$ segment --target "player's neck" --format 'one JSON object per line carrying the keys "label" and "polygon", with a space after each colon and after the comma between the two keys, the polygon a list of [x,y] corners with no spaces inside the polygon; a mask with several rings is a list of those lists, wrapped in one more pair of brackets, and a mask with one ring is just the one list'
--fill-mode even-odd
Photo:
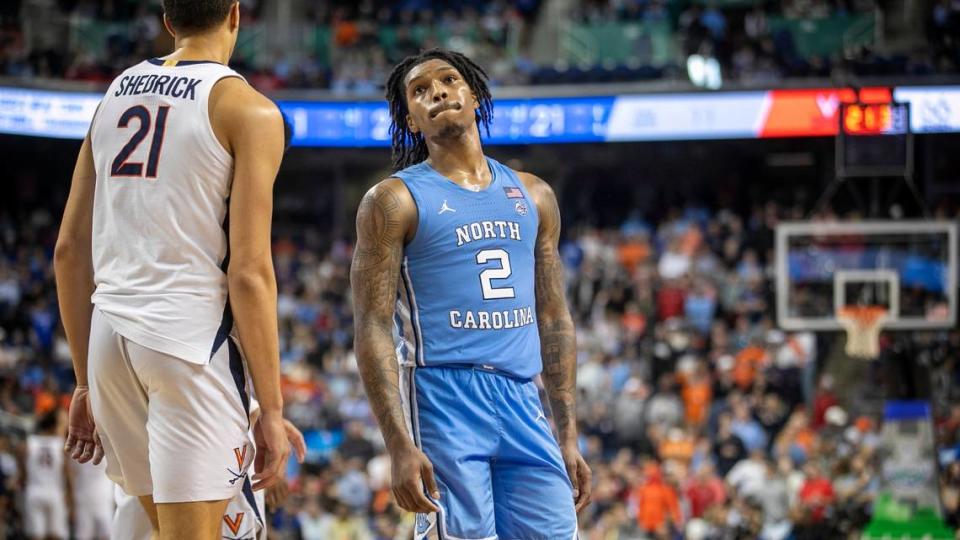
{"label": "player's neck", "polygon": [[464,136],[440,141],[432,140],[427,141],[429,157],[428,162],[438,173],[465,187],[480,185],[484,186],[490,182],[490,174],[479,138],[479,134],[474,130],[473,135],[468,132]]}
{"label": "player's neck", "polygon": [[182,37],[176,39],[174,52],[164,58],[172,60],[183,61],[212,61],[226,65],[232,54],[232,47],[228,44],[224,43],[224,39],[220,36],[211,34],[201,34]]}

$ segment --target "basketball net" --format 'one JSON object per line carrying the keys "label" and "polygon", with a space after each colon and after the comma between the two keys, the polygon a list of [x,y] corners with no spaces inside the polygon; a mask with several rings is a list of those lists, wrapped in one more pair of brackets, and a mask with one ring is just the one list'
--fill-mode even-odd
{"label": "basketball net", "polygon": [[888,310],[882,307],[867,305],[849,305],[840,309],[837,315],[837,321],[846,329],[847,339],[845,349],[846,354],[851,357],[869,360],[877,358],[880,352],[879,341],[879,336],[882,324],[887,320]]}

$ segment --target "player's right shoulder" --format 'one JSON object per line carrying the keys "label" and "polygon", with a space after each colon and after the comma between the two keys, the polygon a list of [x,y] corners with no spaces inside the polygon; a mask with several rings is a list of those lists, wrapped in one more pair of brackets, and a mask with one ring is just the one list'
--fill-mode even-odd
{"label": "player's right shoulder", "polygon": [[210,96],[210,108],[221,106],[229,107],[276,108],[274,103],[239,76],[223,76],[213,86]]}
{"label": "player's right shoulder", "polygon": [[411,209],[416,210],[415,202],[407,186],[400,178],[392,176],[384,179],[372,186],[367,192],[364,198],[372,198],[375,200],[382,200],[395,202],[400,210]]}
{"label": "player's right shoulder", "polygon": [[224,77],[216,83],[210,93],[208,110],[211,124],[217,137],[227,150],[232,153],[231,139],[232,135],[240,133],[261,132],[267,135],[276,130],[283,136],[283,118],[277,105],[240,77]]}
{"label": "player's right shoulder", "polygon": [[358,224],[365,220],[372,219],[378,222],[391,222],[398,225],[406,241],[412,239],[416,231],[417,220],[418,216],[416,204],[405,183],[399,177],[389,177],[380,181],[371,187],[362,198],[357,217]]}

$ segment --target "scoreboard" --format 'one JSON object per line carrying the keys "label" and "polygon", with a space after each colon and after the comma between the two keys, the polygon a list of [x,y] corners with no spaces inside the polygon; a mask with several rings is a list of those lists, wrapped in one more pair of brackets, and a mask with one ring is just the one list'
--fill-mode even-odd
{"label": "scoreboard", "polygon": [[909,116],[908,105],[901,103],[853,103],[844,107],[842,113],[842,128],[845,134],[854,136],[861,135],[902,135],[907,133],[909,129]]}
{"label": "scoreboard", "polygon": [[[490,133],[483,133],[484,143],[496,145],[728,139],[759,139],[789,137],[838,137],[868,152],[871,138],[931,133],[960,133],[960,86],[855,89],[847,88],[791,89],[569,96],[497,97]],[[389,110],[383,99],[351,100],[279,99],[277,103],[293,124],[293,145],[303,147],[388,147],[391,139]],[[77,139],[84,138],[102,94],[91,92],[74,92],[0,87],[0,134]]]}
{"label": "scoreboard", "polygon": [[910,107],[908,103],[865,103],[857,102],[842,105],[839,117],[840,124],[837,135],[837,174],[840,178],[863,177],[899,177],[906,178],[912,175],[912,140],[910,126]]}

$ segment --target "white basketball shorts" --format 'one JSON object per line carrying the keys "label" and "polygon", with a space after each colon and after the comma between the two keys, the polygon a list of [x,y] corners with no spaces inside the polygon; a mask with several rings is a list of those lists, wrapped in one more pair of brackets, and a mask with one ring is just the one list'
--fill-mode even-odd
{"label": "white basketball shorts", "polygon": [[90,334],[88,368],[91,404],[107,460],[107,475],[131,496],[152,495],[155,503],[228,500],[241,492],[254,456],[254,445],[249,435],[250,385],[244,360],[236,343],[224,334],[207,365],[198,365],[139,345],[118,334],[100,311],[94,307]]}
{"label": "white basketball shorts", "polygon": [[[266,540],[264,490],[255,492],[245,489],[230,501],[221,523],[221,537],[227,540],[245,540],[249,539]],[[118,486],[115,492],[116,510],[109,538],[129,540],[151,540],[152,528],[148,516],[137,498],[126,494]]]}
{"label": "white basketball shorts", "polygon": [[68,521],[66,501],[63,491],[53,490],[37,490],[28,488],[25,493],[24,510],[25,531],[28,537],[35,538],[44,538],[51,537],[64,540],[68,539]]}
{"label": "white basketball shorts", "polygon": [[113,517],[114,509],[112,500],[93,500],[85,502],[75,501],[74,522],[74,536],[76,540],[93,540],[101,538],[110,538],[110,528]]}

